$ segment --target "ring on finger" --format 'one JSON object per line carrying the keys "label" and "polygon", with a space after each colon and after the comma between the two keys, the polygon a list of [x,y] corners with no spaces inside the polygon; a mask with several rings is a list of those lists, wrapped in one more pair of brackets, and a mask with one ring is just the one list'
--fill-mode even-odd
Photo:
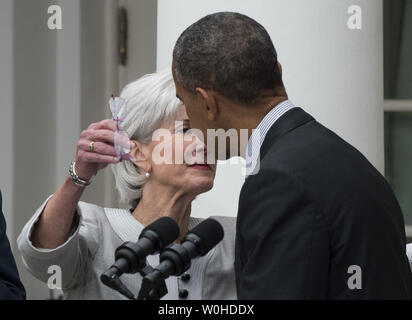
{"label": "ring on finger", "polygon": [[96,142],[91,142],[88,147],[89,151],[93,153],[94,151],[94,143]]}

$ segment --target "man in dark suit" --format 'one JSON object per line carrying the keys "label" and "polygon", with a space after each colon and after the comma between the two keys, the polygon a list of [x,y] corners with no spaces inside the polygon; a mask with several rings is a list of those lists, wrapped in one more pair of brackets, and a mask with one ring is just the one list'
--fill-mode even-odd
{"label": "man in dark suit", "polygon": [[406,240],[402,212],[388,183],[360,152],[323,126],[303,110],[289,101],[282,79],[282,71],[277,59],[277,53],[267,32],[259,23],[243,15],[225,12],[206,16],[185,30],[176,43],[173,56],[173,73],[178,97],[185,103],[192,127],[199,128],[207,138],[207,129],[248,129],[248,143],[240,143],[240,152],[225,152],[223,159],[242,154],[242,148],[246,149],[247,170],[248,176],[242,189],[239,201],[235,263],[238,295],[239,299],[412,299],[412,277],[405,251]]}
{"label": "man in dark suit", "polygon": [[6,233],[6,223],[3,215],[2,208],[2,196],[0,191],[0,300],[16,300],[25,299],[26,296],[24,287],[20,281],[17,269],[14,258],[11,251],[9,242]]}

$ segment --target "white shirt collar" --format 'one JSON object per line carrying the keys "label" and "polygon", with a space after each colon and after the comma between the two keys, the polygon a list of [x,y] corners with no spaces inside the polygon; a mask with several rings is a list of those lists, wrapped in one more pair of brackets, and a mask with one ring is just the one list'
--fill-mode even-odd
{"label": "white shirt collar", "polygon": [[247,145],[245,158],[246,160],[246,176],[253,175],[258,173],[260,168],[260,149],[266,136],[268,132],[278,119],[284,115],[288,111],[296,107],[290,100],[286,100],[273,108],[263,119],[252,133]]}

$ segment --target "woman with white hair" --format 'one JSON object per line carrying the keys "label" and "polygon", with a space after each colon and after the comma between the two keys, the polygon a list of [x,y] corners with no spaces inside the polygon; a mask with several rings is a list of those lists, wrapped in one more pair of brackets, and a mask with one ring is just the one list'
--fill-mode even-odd
{"label": "woman with white hair", "polygon": [[[115,133],[118,129],[116,121],[108,120],[92,124],[81,133],[77,148],[76,160],[71,167],[70,173],[58,190],[43,203],[23,229],[18,239],[18,245],[25,266],[35,277],[45,282],[50,278],[49,266],[61,267],[61,285],[66,299],[125,299],[122,295],[103,285],[99,276],[112,265],[116,248],[126,241],[136,241],[144,227],[164,216],[172,217],[178,224],[180,231],[179,239],[189,230],[199,223],[202,219],[191,217],[191,204],[197,195],[212,189],[216,166],[205,164],[206,147],[195,135],[185,136],[191,127],[184,107],[175,96],[175,88],[170,70],[145,76],[126,87],[120,97],[126,101],[124,117],[121,126],[130,138],[130,160],[123,160],[116,156]],[[225,230],[225,238],[206,255],[192,261],[190,269],[181,277],[170,277],[165,281],[169,292],[163,299],[235,299],[234,256],[235,219],[215,216]],[[82,194],[94,175],[110,164],[112,168],[121,199],[128,203],[132,209],[106,208],[80,201]],[[125,274],[120,279],[136,295],[140,288],[141,278],[139,274]],[[175,161],[178,157],[175,145],[183,140],[183,153],[192,153],[194,161],[190,163]],[[164,148],[163,155],[171,157],[173,163],[158,162],[153,156],[160,143],[169,147]],[[171,133],[160,141],[151,138],[157,129],[166,129]],[[159,256],[149,256],[148,261],[153,267],[159,263]]]}

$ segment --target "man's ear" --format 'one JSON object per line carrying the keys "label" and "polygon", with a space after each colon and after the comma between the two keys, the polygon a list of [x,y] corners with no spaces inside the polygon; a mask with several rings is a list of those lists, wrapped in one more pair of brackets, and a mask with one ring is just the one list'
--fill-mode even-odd
{"label": "man's ear", "polygon": [[147,155],[148,149],[147,151],[147,146],[135,140],[131,140],[134,144],[135,146],[131,149],[130,154],[132,156],[137,160],[134,163],[141,173],[147,172],[151,172],[151,167],[148,156]]}
{"label": "man's ear", "polygon": [[216,98],[212,91],[208,90],[205,90],[201,88],[196,88],[196,91],[204,103],[205,112],[207,112],[207,116],[210,121],[211,121],[215,120],[219,110],[218,109],[218,104],[216,100]]}
{"label": "man's ear", "polygon": [[282,76],[282,64],[281,66],[280,62],[276,63],[278,64],[279,71],[280,73],[281,78]]}

